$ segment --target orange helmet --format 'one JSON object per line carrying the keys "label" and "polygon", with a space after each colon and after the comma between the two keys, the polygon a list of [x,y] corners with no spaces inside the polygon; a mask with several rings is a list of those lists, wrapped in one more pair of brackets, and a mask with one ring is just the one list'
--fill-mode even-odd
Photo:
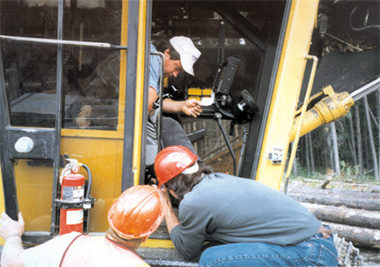
{"label": "orange helmet", "polygon": [[196,162],[198,158],[193,152],[184,146],[177,145],[175,146],[170,146],[162,150],[157,154],[154,165],[154,169],[159,183],[158,187],[159,187],[172,179],[181,173],[189,174],[194,173],[198,170],[198,165]]}
{"label": "orange helmet", "polygon": [[112,205],[108,213],[108,221],[111,228],[121,237],[127,239],[137,239],[147,237],[156,230],[161,223],[163,218],[163,212],[161,208],[159,192],[155,186],[143,185],[138,185],[130,188],[123,192],[117,200]]}

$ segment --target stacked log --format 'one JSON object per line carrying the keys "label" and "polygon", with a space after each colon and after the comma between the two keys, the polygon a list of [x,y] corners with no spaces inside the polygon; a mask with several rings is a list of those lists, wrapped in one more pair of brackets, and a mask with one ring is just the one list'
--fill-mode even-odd
{"label": "stacked log", "polygon": [[302,187],[302,189],[292,187],[289,191],[288,195],[297,200],[311,211],[317,218],[330,226],[334,232],[350,241],[357,246],[364,247],[380,248],[380,194],[377,192],[367,192],[338,190],[328,189],[308,188]]}

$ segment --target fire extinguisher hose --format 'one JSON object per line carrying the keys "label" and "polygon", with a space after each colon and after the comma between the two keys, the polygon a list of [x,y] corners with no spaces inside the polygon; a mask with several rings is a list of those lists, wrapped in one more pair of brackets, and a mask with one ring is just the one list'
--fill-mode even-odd
{"label": "fire extinguisher hose", "polygon": [[81,163],[81,164],[86,170],[88,174],[88,187],[87,187],[85,199],[88,200],[90,199],[90,195],[92,183],[92,177],[91,172],[89,168],[86,164]]}

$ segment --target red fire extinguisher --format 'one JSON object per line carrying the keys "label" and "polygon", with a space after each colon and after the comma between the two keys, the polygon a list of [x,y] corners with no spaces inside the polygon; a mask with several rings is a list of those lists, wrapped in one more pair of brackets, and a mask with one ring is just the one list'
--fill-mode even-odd
{"label": "red fire extinguisher", "polygon": [[[84,197],[85,177],[79,173],[79,167],[76,161],[73,165],[72,162],[61,172],[61,201],[76,203],[83,202]],[[60,235],[68,233],[74,231],[82,233],[83,231],[83,220],[84,216],[83,207],[77,208],[60,208],[60,220],[59,233]]]}

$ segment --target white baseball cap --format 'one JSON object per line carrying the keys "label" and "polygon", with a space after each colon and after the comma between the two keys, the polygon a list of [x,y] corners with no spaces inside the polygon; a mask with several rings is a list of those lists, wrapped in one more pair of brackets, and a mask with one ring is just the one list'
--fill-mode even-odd
{"label": "white baseball cap", "polygon": [[194,76],[193,65],[197,60],[200,57],[201,53],[195,46],[190,38],[183,36],[175,36],[169,40],[170,43],[179,54],[181,63],[184,70],[191,75]]}

